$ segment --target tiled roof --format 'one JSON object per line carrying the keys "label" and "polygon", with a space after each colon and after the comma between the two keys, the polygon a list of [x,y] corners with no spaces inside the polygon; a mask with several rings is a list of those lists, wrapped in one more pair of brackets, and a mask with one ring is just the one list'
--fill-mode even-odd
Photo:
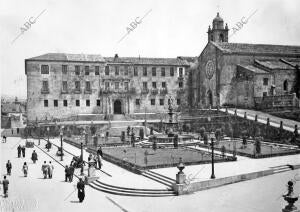
{"label": "tiled roof", "polygon": [[76,54],[58,53],[49,53],[42,55],[35,57],[33,57],[26,60],[31,60],[46,61],[44,60],[51,61],[76,61],[80,62],[80,61],[99,62],[105,62],[103,57],[101,55],[89,54]]}
{"label": "tiled roof", "polygon": [[154,58],[136,57],[116,57],[118,58],[112,57],[104,57],[106,62],[111,63],[124,63],[142,65],[172,65],[183,66],[187,66],[189,65],[188,62],[182,59],[176,58]]}
{"label": "tiled roof", "polygon": [[294,46],[278,45],[258,44],[235,43],[220,42],[212,42],[215,46],[219,48],[221,51],[231,53],[238,53],[259,54],[296,54],[300,56],[300,46]]}
{"label": "tiled roof", "polygon": [[156,58],[134,57],[103,57],[100,55],[78,54],[55,53],[49,53],[40,56],[34,57],[28,59],[26,60],[49,61],[76,61],[95,62],[120,63],[136,64],[145,65],[167,65],[188,66],[189,64],[185,57],[181,59],[179,58]]}
{"label": "tiled roof", "polygon": [[265,61],[259,60],[255,60],[255,64],[256,63],[265,67],[272,70],[277,69],[285,70],[289,70],[294,69],[293,67],[279,60],[263,60]]}
{"label": "tiled roof", "polygon": [[259,68],[252,65],[240,65],[240,64],[237,66],[243,67],[243,68],[256,74],[267,74],[270,73],[264,70]]}

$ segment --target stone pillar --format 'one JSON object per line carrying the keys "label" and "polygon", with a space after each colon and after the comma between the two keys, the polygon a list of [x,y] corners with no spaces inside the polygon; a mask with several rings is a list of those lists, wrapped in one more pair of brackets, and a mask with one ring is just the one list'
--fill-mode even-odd
{"label": "stone pillar", "polygon": [[247,112],[244,112],[244,118],[247,119]]}
{"label": "stone pillar", "polygon": [[258,120],[258,115],[256,113],[255,118],[255,122],[259,121]]}
{"label": "stone pillar", "polygon": [[176,184],[184,184],[184,183],[186,179],[186,175],[182,172],[178,172],[176,175]]}

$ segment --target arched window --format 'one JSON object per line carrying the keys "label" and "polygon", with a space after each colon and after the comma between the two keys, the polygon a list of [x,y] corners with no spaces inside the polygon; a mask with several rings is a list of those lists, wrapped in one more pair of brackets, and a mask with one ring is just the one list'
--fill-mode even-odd
{"label": "arched window", "polygon": [[211,35],[210,38],[211,41],[213,41],[213,35]]}
{"label": "arched window", "polygon": [[283,89],[286,93],[288,90],[288,81],[286,79],[283,84]]}
{"label": "arched window", "polygon": [[219,38],[220,42],[224,42],[224,35],[222,34],[221,33],[219,37],[220,39]]}

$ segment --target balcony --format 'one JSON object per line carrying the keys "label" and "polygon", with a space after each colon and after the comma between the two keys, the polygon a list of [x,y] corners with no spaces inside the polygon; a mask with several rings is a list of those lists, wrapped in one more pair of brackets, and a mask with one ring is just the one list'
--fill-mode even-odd
{"label": "balcony", "polygon": [[183,81],[184,79],[183,75],[181,75],[178,77],[178,81]]}
{"label": "balcony", "polygon": [[177,91],[177,94],[180,95],[184,94],[185,92],[183,88],[179,88]]}
{"label": "balcony", "polygon": [[160,93],[161,95],[165,95],[169,93],[168,92],[167,88],[162,88],[164,89],[160,89]]}
{"label": "balcony", "polygon": [[149,89],[147,88],[143,88],[141,91],[142,94],[148,94],[149,93]]}
{"label": "balcony", "polygon": [[81,90],[79,89],[75,89],[74,92],[74,94],[80,94],[81,92]]}
{"label": "balcony", "polygon": [[84,94],[91,94],[92,92],[92,90],[90,89],[85,89],[84,92]]}
{"label": "balcony", "polygon": [[62,89],[61,94],[68,94],[69,93],[68,90],[63,90]]}
{"label": "balcony", "polygon": [[151,89],[151,95],[157,95],[158,93],[158,89]]}
{"label": "balcony", "polygon": [[49,94],[50,93],[48,88],[42,88],[41,90],[41,94]]}

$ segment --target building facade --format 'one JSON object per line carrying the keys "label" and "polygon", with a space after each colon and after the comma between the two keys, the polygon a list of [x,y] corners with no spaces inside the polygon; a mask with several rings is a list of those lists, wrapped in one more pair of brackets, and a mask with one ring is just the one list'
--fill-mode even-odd
{"label": "building facade", "polygon": [[165,112],[167,107],[169,98],[173,98],[173,104],[180,106],[187,105],[188,97],[190,62],[183,58],[149,58],[119,57],[116,55],[113,57],[102,57],[99,55],[91,55],[61,54],[51,53],[25,60],[25,70],[27,77],[27,93],[28,121],[56,119],[66,118],[80,114],[126,114],[150,112]]}
{"label": "building facade", "polygon": [[254,44],[232,43],[228,43],[228,25],[224,26],[224,21],[217,13],[217,17],[213,21],[213,27],[208,29],[208,43],[198,58],[197,67],[193,83],[193,105],[196,107],[223,106],[254,107],[258,104],[264,104],[264,100],[272,99],[278,105],[281,101],[283,105],[292,103],[299,94],[299,90],[296,89],[299,77],[300,53],[300,46],[267,45],[263,44]]}

